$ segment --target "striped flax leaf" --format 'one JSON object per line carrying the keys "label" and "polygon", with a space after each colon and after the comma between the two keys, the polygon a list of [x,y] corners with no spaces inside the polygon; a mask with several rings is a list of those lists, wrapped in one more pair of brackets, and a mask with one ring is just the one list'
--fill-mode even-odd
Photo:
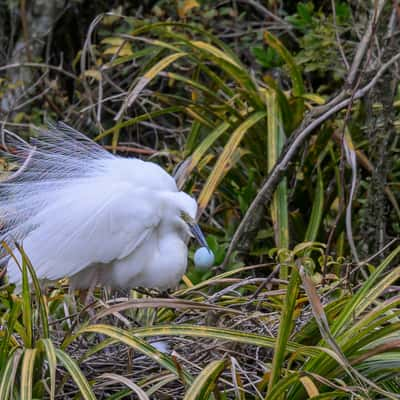
{"label": "striped flax leaf", "polygon": [[95,141],[97,141],[123,128],[134,125],[140,122],[155,118],[162,115],[171,114],[177,112],[181,112],[184,108],[180,106],[173,106],[164,109],[158,110],[141,115],[138,116],[125,121],[119,122],[111,128],[104,131],[94,138]]}
{"label": "striped flax leaf", "polygon": [[322,173],[319,167],[318,169],[317,182],[315,194],[310,219],[308,224],[306,233],[305,237],[305,241],[314,241],[317,239],[317,235],[321,224],[324,207],[324,190]]}
{"label": "striped flax leaf", "polygon": [[150,400],[147,394],[137,385],[129,379],[123,376],[117,374],[111,373],[105,373],[99,376],[99,378],[104,379],[111,383],[116,382],[121,383],[131,389],[133,393],[135,393],[138,399],[141,400]]}
{"label": "striped flax leaf", "polygon": [[161,71],[165,69],[171,64],[187,54],[183,52],[172,54],[166,57],[161,60],[147,71],[139,80],[126,98],[125,102],[113,120],[119,121],[121,118],[126,108],[131,106],[141,92]]}
{"label": "striped flax leaf", "polygon": [[38,348],[43,349],[46,355],[47,359],[50,378],[50,399],[53,400],[55,399],[56,381],[57,357],[56,353],[56,349],[52,341],[47,338],[43,338],[38,341]]}
{"label": "striped flax leaf", "polygon": [[268,45],[272,47],[279,55],[283,59],[287,65],[289,70],[289,74],[292,81],[292,86],[293,94],[296,99],[294,101],[294,112],[292,118],[294,122],[293,126],[297,126],[303,118],[304,110],[304,100],[302,97],[305,92],[304,84],[301,72],[296,62],[293,57],[283,44],[273,35],[269,32],[267,30],[264,34],[264,39]]}
{"label": "striped flax leaf", "polygon": [[82,396],[86,400],[97,400],[88,382],[83,373],[78,366],[74,360],[66,353],[59,349],[55,349],[57,358],[63,365],[69,373],[71,377],[78,387]]}
{"label": "striped flax leaf", "polygon": [[11,388],[14,387],[16,374],[19,367],[20,359],[23,354],[23,350],[18,348],[14,348],[8,355],[7,363],[4,368],[1,372],[0,385],[0,399],[4,400],[8,400]]}
{"label": "striped flax leaf", "polygon": [[210,363],[204,368],[202,370],[188,389],[183,399],[184,400],[208,400],[211,393],[214,389],[217,383],[218,378],[225,368],[226,364],[224,360],[215,360]]}
{"label": "striped flax leaf", "polygon": [[[76,336],[86,333],[98,333],[106,335],[127,345],[146,355],[158,363],[162,366],[180,377],[181,375],[176,366],[172,358],[160,352],[146,342],[142,340],[136,335],[119,328],[105,325],[91,325],[83,328],[79,330]],[[185,380],[185,383],[191,382],[192,378],[185,370],[182,375]]]}
{"label": "striped flax leaf", "polygon": [[253,114],[240,125],[231,135],[208,178],[201,192],[198,200],[199,208],[199,216],[207,205],[218,185],[230,168],[229,164],[243,137],[249,130],[249,129],[266,116],[266,112],[260,111]]}
{"label": "striped flax leaf", "polygon": [[[390,275],[386,276],[384,280],[380,281],[383,272],[398,255],[400,252],[400,245],[389,254],[369,277],[363,284],[361,288],[355,293],[347,303],[343,310],[334,321],[332,325],[332,332],[335,336],[340,333],[350,325],[352,324],[352,319],[366,309],[381,291],[385,289],[391,283],[391,279],[399,273],[399,267],[393,270]],[[368,296],[374,295],[371,299]],[[380,290],[376,290],[379,286]]]}
{"label": "striped flax leaf", "polygon": [[33,379],[34,371],[34,367],[36,355],[38,350],[36,349],[31,349],[27,348],[24,352],[20,374],[21,378],[20,394],[22,399],[27,400],[31,400],[32,398]]}
{"label": "striped flax leaf", "polygon": [[289,348],[288,344],[288,340],[293,328],[294,314],[296,305],[296,301],[299,293],[300,285],[300,275],[297,266],[293,265],[283,305],[276,343],[273,356],[271,373],[268,388],[268,393],[267,400],[272,393],[275,393],[275,386],[280,384],[281,370],[285,356]]}
{"label": "striped flax leaf", "polygon": [[[267,115],[268,131],[268,173],[272,170],[276,163],[279,157],[286,139],[283,129],[281,114],[276,92],[273,90],[266,90],[264,91],[268,113]],[[271,213],[275,234],[275,242],[277,247],[282,248],[289,248],[288,204],[286,179],[282,179],[275,192],[271,204]],[[280,273],[281,279],[288,280],[288,266],[281,266]]]}
{"label": "striped flax leaf", "polygon": [[48,338],[49,336],[48,313],[47,306],[43,296],[38,278],[37,278],[35,270],[30,260],[27,256],[23,248],[18,245],[18,249],[21,254],[22,259],[27,268],[29,272],[35,293],[35,298],[41,321],[42,329],[42,333],[44,338]]}

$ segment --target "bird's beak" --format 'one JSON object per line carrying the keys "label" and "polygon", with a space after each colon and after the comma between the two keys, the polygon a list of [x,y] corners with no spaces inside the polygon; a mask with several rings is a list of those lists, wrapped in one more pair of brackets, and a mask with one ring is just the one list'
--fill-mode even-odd
{"label": "bird's beak", "polygon": [[206,241],[203,233],[200,228],[198,224],[194,222],[190,222],[192,223],[189,223],[190,230],[193,236],[199,243],[202,247],[207,247],[205,248],[209,249],[209,247]]}

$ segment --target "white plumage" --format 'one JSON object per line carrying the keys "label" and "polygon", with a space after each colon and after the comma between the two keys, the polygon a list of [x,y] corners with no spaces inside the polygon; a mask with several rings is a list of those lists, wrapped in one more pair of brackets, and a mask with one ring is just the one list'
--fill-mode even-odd
{"label": "white plumage", "polygon": [[[76,288],[88,288],[96,284],[114,288],[126,288],[141,286],[164,289],[176,286],[187,267],[187,242],[190,232],[187,218],[194,219],[197,211],[197,204],[193,198],[178,190],[174,179],[156,164],[135,159],[127,159],[112,155],[82,134],[63,124],[56,124],[31,141],[31,146],[14,138],[9,145],[10,154],[23,166],[12,178],[0,184],[0,217],[2,225],[1,239],[12,245],[14,241],[21,242],[41,281],[55,281],[69,276],[71,285]],[[21,282],[21,270],[12,259],[7,259],[7,266],[9,281],[19,286]]]}

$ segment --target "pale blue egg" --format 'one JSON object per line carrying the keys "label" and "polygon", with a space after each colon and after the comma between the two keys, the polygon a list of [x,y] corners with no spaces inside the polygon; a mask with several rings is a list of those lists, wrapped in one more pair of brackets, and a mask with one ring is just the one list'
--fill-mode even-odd
{"label": "pale blue egg", "polygon": [[212,251],[206,247],[201,247],[196,250],[196,251],[194,255],[194,261],[196,269],[200,270],[210,268],[214,263],[215,259],[214,255]]}

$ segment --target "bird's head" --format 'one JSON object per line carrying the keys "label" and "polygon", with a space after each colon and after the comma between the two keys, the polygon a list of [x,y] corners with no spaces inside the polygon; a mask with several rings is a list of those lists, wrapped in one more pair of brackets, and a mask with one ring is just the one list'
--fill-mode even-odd
{"label": "bird's head", "polygon": [[194,198],[185,193],[181,191],[182,192],[165,192],[162,194],[164,199],[166,199],[168,204],[172,209],[174,213],[178,213],[180,221],[184,223],[189,229],[190,236],[194,237],[202,247],[206,247],[208,250],[208,246],[204,236],[196,220],[196,216],[198,208],[197,203]]}
{"label": "bird's head", "polygon": [[208,248],[208,245],[206,241],[203,233],[201,229],[195,219],[188,214],[183,211],[181,213],[181,218],[189,227],[192,235],[199,243],[202,247],[204,247]]}

